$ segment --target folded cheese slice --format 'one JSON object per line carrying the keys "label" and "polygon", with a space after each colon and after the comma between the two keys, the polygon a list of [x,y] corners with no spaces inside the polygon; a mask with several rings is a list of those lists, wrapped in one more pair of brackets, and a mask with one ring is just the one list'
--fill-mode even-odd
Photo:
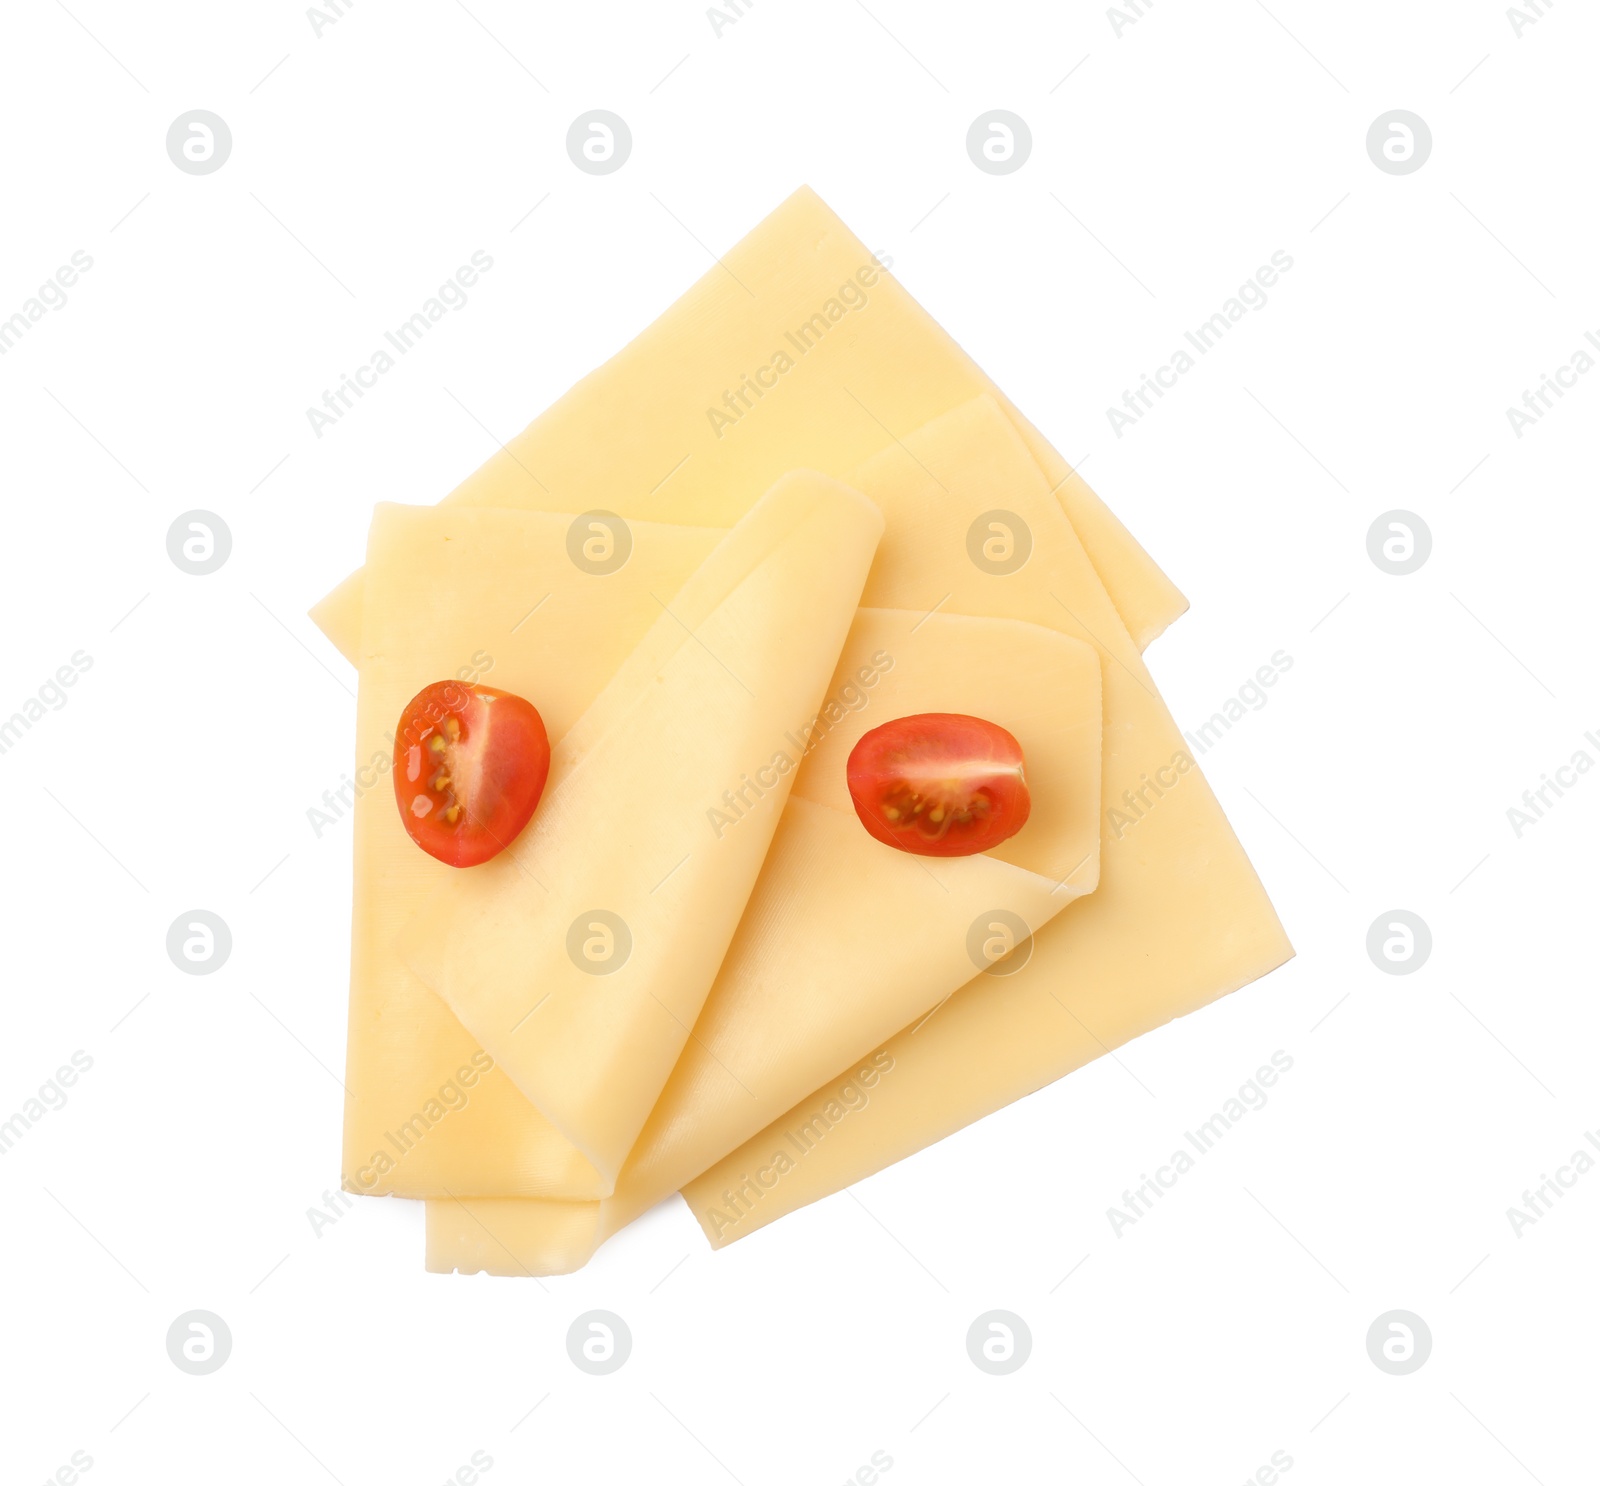
{"label": "folded cheese slice", "polygon": [[849,628],[884,523],[877,507],[858,493],[818,474],[785,474],[728,532],[553,752],[549,787],[530,825],[509,849],[481,867],[454,874],[417,912],[400,936],[401,957],[445,1002],[517,1087],[608,1182],[613,1182],[688,1038],[752,890],[794,778],[788,740],[815,717]]}
{"label": "folded cheese slice", "polygon": [[[1012,976],[978,976],[921,1028],[906,1028],[863,1065],[874,1075],[871,1102],[841,1115],[841,1091],[860,1080],[860,1067],[852,1065],[682,1189],[712,1244],[720,1247],[926,1146],[1129,1040],[1264,975],[1294,954],[1266,894],[1161,700],[1134,643],[1076,540],[1053,542],[1048,594],[1064,630],[1094,641],[1105,659],[1102,846],[1100,887],[1037,932],[1026,966]],[[865,602],[913,607],[937,599],[947,572],[898,545],[905,531],[937,543],[940,513],[956,494],[1022,515],[1036,532],[1051,519],[1048,482],[997,408],[979,401],[916,433],[854,480],[884,508],[892,536],[869,584]],[[995,579],[987,608],[1005,611],[1034,604],[1018,581],[1030,565]],[[789,1161],[781,1177],[771,1175],[780,1151]],[[963,592],[940,611],[971,601]]]}
{"label": "folded cheese slice", "polygon": [[[1187,607],[1181,594],[1087,485],[812,190],[800,188],[727,253],[662,316],[616,356],[582,380],[450,494],[453,503],[580,512],[603,507],[630,519],[728,526],[784,471],[806,467],[838,476],[909,432],[982,392],[992,395],[1035,457],[1139,645],[1147,644]],[[360,627],[361,578],[358,572],[328,595],[311,613],[335,645],[354,660]]]}
{"label": "folded cheese slice", "polygon": [[[1094,886],[1098,876],[1101,726],[1099,658],[1091,647],[1051,629],[1015,621],[865,609],[856,617],[815,729],[791,742],[804,759],[761,875],[695,1029],[606,1201],[587,1204],[470,1197],[428,1204],[428,1268],[510,1274],[565,1273],[585,1263],[599,1243],[752,1134],[849,1059],[865,1053],[960,986],[987,957],[1015,944]],[[1034,807],[1024,830],[985,855],[946,860],[912,857],[876,842],[859,824],[846,787],[846,761],[861,734],[894,718],[930,711],[953,711],[986,717],[1006,727],[1022,744]]]}
{"label": "folded cheese slice", "polygon": [[720,530],[631,523],[631,555],[622,567],[599,573],[577,566],[569,555],[574,516],[447,505],[431,508],[379,505],[371,527],[362,618],[354,802],[354,895],[342,1183],[353,1193],[418,1197],[476,1191],[597,1196],[610,1185],[523,1097],[443,1003],[402,963],[394,943],[402,926],[455,871],[418,850],[404,831],[388,775],[395,728],[403,706],[426,684],[448,677],[482,681],[534,700],[554,741],[568,732],[724,535]]}

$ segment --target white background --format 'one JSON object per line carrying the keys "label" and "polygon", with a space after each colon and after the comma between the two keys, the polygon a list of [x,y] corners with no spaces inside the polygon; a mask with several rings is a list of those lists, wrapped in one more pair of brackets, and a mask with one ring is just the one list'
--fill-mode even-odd
{"label": "white background", "polygon": [[[1119,34],[1101,6],[760,0],[719,36],[696,4],[357,3],[318,37],[300,6],[17,1],[5,5],[0,320],[80,249],[95,266],[0,362],[0,465],[6,526],[0,716],[82,649],[94,666],[4,758],[6,971],[0,1119],[81,1048],[94,1068],[4,1156],[0,1475],[33,1484],[85,1450],[92,1481],[440,1483],[484,1450],[489,1479],[841,1482],[883,1450],[890,1482],[1237,1483],[1286,1451],[1291,1483],[1593,1481],[1598,1171],[1518,1238],[1505,1212],[1600,1126],[1593,960],[1595,773],[1518,839],[1505,812],[1600,728],[1593,650],[1597,372],[1518,439],[1504,411],[1597,333],[1595,13],[1564,0],[1518,35],[1500,3],[1158,2]],[[303,612],[359,559],[373,500],[432,502],[671,300],[800,182],[810,182],[1089,478],[1193,601],[1149,659],[1181,727],[1195,729],[1280,648],[1294,668],[1202,761],[1300,950],[1291,966],[845,1193],[715,1255],[676,1201],[634,1226],[577,1276],[538,1283],[424,1275],[420,1207],[368,1200],[317,1236],[306,1214],[337,1182],[350,867],[348,823],[315,837],[305,812],[350,769],[354,677]],[[469,301],[320,441],[304,412],[479,248],[495,260]],[[1295,260],[1269,301],[1120,439],[1104,411],[1280,248]],[[1279,1048],[1295,1067],[1155,1211],[1117,1238],[1106,1211]],[[629,120],[634,155],[614,176],[580,175],[563,147],[570,120],[600,106]],[[566,1327],[591,1307],[625,1316],[635,1351],[620,1373],[594,1379],[567,1361]],[[222,914],[235,940],[222,972],[191,979],[166,958],[167,925],[195,906]],[[1034,153],[1014,175],[980,174],[963,147],[973,117],[1000,106],[1029,121]],[[235,550],[213,577],[182,574],[164,550],[173,517],[200,506],[226,518]],[[966,1327],[992,1307],[1025,1317],[1034,1351],[1020,1372],[991,1378],[967,1360]],[[1369,924],[1400,906],[1432,926],[1432,958],[1413,976],[1382,975],[1364,951]],[[195,1307],[226,1318],[234,1350],[221,1372],[191,1378],[167,1360],[167,1326]],[[215,175],[181,174],[163,146],[170,122],[197,107],[227,119],[234,151]],[[1435,548],[1412,577],[1380,573],[1365,551],[1368,525],[1396,506],[1423,516]],[[1395,107],[1428,120],[1433,155],[1416,174],[1386,175],[1366,155],[1367,126]],[[1426,1318],[1434,1349],[1419,1372],[1390,1377],[1367,1358],[1368,1325],[1396,1307]]]}

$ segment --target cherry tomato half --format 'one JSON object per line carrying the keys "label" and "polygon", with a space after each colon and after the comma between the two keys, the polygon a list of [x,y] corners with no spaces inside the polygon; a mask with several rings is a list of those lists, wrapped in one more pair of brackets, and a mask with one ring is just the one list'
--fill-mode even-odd
{"label": "cherry tomato half", "polygon": [[426,686],[404,709],[396,731],[393,779],[397,804],[408,835],[426,853],[456,868],[477,865],[495,856],[515,839],[533,814],[546,783],[551,757],[548,736],[538,711],[520,696],[451,679]]}
{"label": "cherry tomato half", "polygon": [[873,838],[908,853],[942,858],[983,853],[1016,834],[1027,821],[1031,807],[1021,747],[1011,734],[991,721],[960,714],[926,713],[896,719],[866,733],[853,748],[847,763],[848,787],[859,818]]}

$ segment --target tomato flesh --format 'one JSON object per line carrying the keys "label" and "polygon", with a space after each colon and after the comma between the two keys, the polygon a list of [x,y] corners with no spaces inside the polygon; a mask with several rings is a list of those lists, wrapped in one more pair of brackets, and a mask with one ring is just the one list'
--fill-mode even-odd
{"label": "tomato flesh", "polygon": [[396,801],[408,835],[424,852],[449,865],[465,868],[485,862],[509,846],[530,820],[544,789],[550,765],[550,743],[539,712],[525,699],[496,689],[452,680],[434,683],[420,691],[403,710],[396,732],[393,777]]}
{"label": "tomato flesh", "polygon": [[1031,808],[1021,747],[1009,732],[990,721],[962,714],[926,713],[896,719],[866,733],[853,748],[847,764],[847,783],[857,814],[868,832],[877,840],[908,853],[942,858],[983,853],[1014,835],[1026,824]]}

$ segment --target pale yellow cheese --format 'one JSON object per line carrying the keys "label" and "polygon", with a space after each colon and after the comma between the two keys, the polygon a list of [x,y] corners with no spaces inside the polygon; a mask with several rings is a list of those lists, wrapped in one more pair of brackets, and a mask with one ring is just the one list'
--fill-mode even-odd
{"label": "pale yellow cheese", "polygon": [[487,1273],[496,1275],[537,1277],[569,1273],[585,1261],[596,1245],[600,1203],[585,1201],[535,1200],[511,1197],[455,1197],[426,1202],[426,1268],[433,1273]]}
{"label": "pale yellow cheese", "polygon": [[[977,976],[920,1029],[906,1028],[863,1064],[842,1064],[840,1074],[682,1189],[713,1245],[723,1245],[894,1162],[1129,1040],[1264,975],[1294,953],[1258,879],[1183,741],[1101,583],[1075,540],[1055,542],[1048,590],[1064,630],[1096,640],[1105,658],[1102,849],[1100,887],[1037,932],[1026,967],[1009,977]],[[888,534],[865,601],[909,607],[934,601],[949,581],[952,562],[904,544],[924,536],[937,547],[941,512],[954,498],[1020,513],[1037,530],[1047,522],[1048,483],[996,409],[980,401],[917,433],[855,479],[887,512]],[[987,607],[1006,612],[1022,601],[1029,563],[1012,577],[996,578]],[[841,1107],[842,1090],[864,1067],[872,1073],[871,1099],[859,1110]],[[940,611],[972,601],[969,591]]]}
{"label": "pale yellow cheese", "polygon": [[[1138,644],[1147,644],[1187,607],[1181,594],[1092,491],[813,191],[803,187],[786,200],[631,344],[580,382],[450,494],[451,502],[580,512],[600,507],[632,519],[730,526],[760,493],[788,469],[809,468],[838,476],[916,428],[980,393],[992,394],[1034,455]],[[361,581],[356,573],[311,611],[332,642],[353,660],[360,627]]]}
{"label": "pale yellow cheese", "polygon": [[534,1195],[603,1192],[610,1185],[534,1110],[437,997],[404,966],[394,948],[400,927],[455,870],[420,852],[403,830],[388,772],[393,734],[403,706],[426,684],[449,677],[476,679],[534,701],[554,741],[567,733],[722,536],[718,530],[633,523],[631,556],[622,568],[603,576],[579,569],[568,555],[573,516],[446,505],[430,509],[379,505],[372,523],[359,655],[352,951],[343,1161],[344,1186],[352,1192],[420,1197],[489,1190]]}
{"label": "pale yellow cheese", "polygon": [[530,825],[510,848],[485,865],[453,875],[418,911],[400,938],[402,958],[445,1002],[518,1088],[609,1183],[615,1178],[672,1069],[704,1002],[755,882],[795,775],[790,741],[815,717],[845,639],[884,522],[876,506],[854,491],[818,474],[785,474],[729,531],[553,752],[550,783]]}
{"label": "pale yellow cheese", "polygon": [[[925,1014],[967,979],[983,955],[1001,953],[1094,886],[1098,876],[1101,726],[1099,660],[1093,648],[1050,629],[1014,621],[864,609],[857,616],[774,842],[701,1016],[608,1199],[590,1204],[474,1198],[428,1204],[429,1269],[541,1274],[566,1272],[586,1262],[596,1245],[750,1135],[849,1058],[866,1053],[910,1019]],[[1034,807],[1024,829],[986,854],[953,860],[912,857],[873,840],[858,822],[845,785],[848,755],[862,734],[892,718],[948,710],[990,718],[1014,733],[1023,749]]]}

